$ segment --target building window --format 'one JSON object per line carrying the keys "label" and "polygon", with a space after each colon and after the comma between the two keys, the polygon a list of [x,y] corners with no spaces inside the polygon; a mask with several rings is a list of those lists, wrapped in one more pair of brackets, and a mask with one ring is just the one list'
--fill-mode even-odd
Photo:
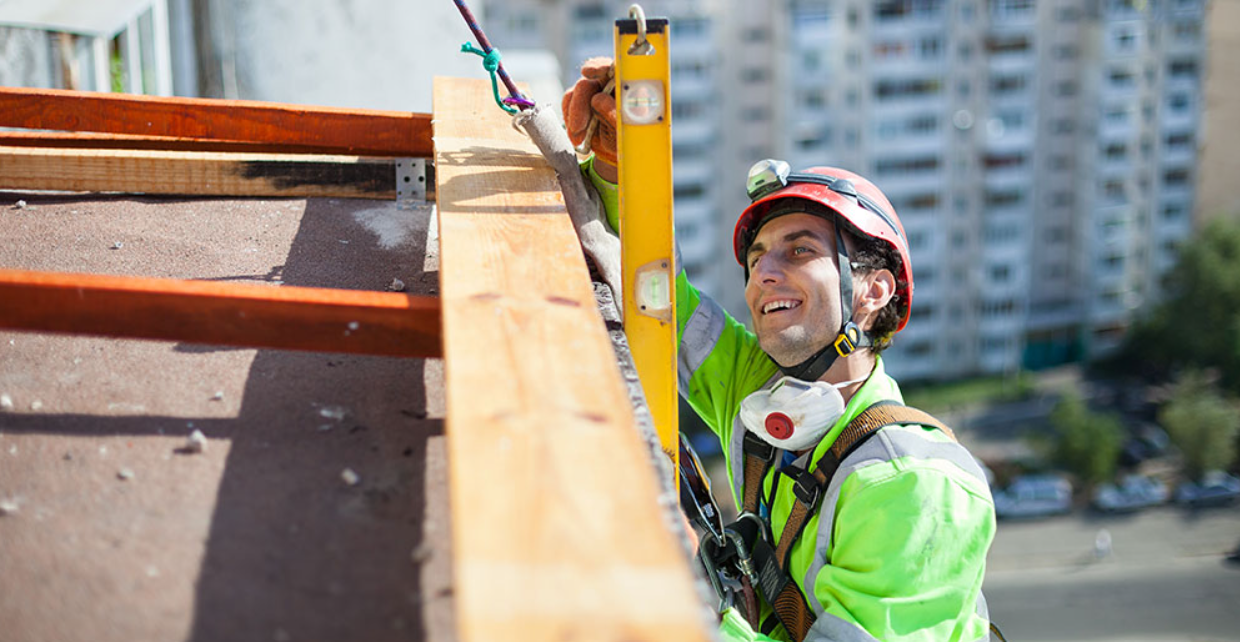
{"label": "building window", "polygon": [[1071,80],[1066,80],[1056,83],[1056,95],[1063,97],[1069,97],[1077,95],[1077,85],[1075,81]]}
{"label": "building window", "polygon": [[1196,61],[1192,60],[1178,60],[1172,61],[1169,65],[1169,75],[1173,78],[1197,78],[1198,66]]}
{"label": "building window", "polygon": [[765,26],[756,26],[743,30],[742,37],[746,42],[759,43],[769,41],[769,29]]}
{"label": "building window", "polygon": [[1014,18],[1031,15],[1033,14],[1035,7],[1035,0],[990,0],[990,10],[993,17],[1000,18]]}
{"label": "building window", "polygon": [[1192,103],[1190,96],[1186,93],[1182,92],[1172,93],[1168,98],[1168,105],[1171,110],[1175,112],[1182,112],[1188,110]]}
{"label": "building window", "polygon": [[993,282],[998,283],[1005,283],[1009,281],[1011,277],[1011,268],[1007,265],[994,265],[990,267],[990,277]]}
{"label": "building window", "polygon": [[1020,34],[1009,36],[991,36],[986,39],[986,52],[991,55],[1016,54],[1027,53],[1031,48],[1031,42],[1027,35]]}
{"label": "building window", "polygon": [[940,160],[938,156],[921,156],[919,157],[891,158],[879,159],[876,164],[876,173],[881,175],[886,174],[909,174],[931,172],[938,170],[940,166]]}
{"label": "building window", "polygon": [[689,183],[687,184],[678,184],[674,185],[674,200],[691,200],[700,199],[706,195],[706,187],[700,183]]}
{"label": "building window", "polygon": [[1067,61],[1075,60],[1078,56],[1078,47],[1074,44],[1064,44],[1058,45],[1054,48],[1054,55],[1056,59]]}
{"label": "building window", "polygon": [[807,91],[802,94],[802,104],[804,108],[815,110],[824,108],[826,104],[825,90],[817,89]]}
{"label": "building window", "polygon": [[1173,25],[1173,33],[1174,37],[1177,41],[1194,43],[1200,41],[1200,25],[1194,22],[1178,22]]}
{"label": "building window", "polygon": [[821,68],[821,51],[813,49],[804,52],[802,56],[802,63],[805,70],[809,72],[815,72]]}
{"label": "building window", "polygon": [[881,0],[874,5],[874,16],[877,21],[882,22],[900,20],[908,17],[931,18],[940,14],[945,0]]}
{"label": "building window", "polygon": [[875,95],[880,100],[886,100],[902,98],[914,98],[931,96],[937,94],[941,91],[941,80],[937,78],[927,79],[881,80],[875,85]]}
{"label": "building window", "polygon": [[918,51],[919,55],[922,60],[934,60],[939,59],[942,55],[943,48],[942,39],[937,36],[923,37],[918,44]]}
{"label": "building window", "polygon": [[1133,86],[1135,83],[1135,77],[1131,71],[1123,69],[1112,69],[1108,74],[1108,81],[1111,86],[1117,88],[1124,88]]}
{"label": "building window", "polygon": [[1193,141],[1193,134],[1185,132],[1179,132],[1168,134],[1165,139],[1166,147],[1170,150],[1181,150],[1191,148]]}
{"label": "building window", "polygon": [[1027,80],[1025,76],[1021,75],[1002,75],[1000,76],[993,76],[990,80],[990,91],[996,97],[1015,94],[1022,92],[1027,88]]}
{"label": "building window", "polygon": [[684,119],[695,119],[701,116],[705,113],[705,106],[703,102],[692,100],[680,100],[672,102],[673,119],[679,120]]}
{"label": "building window", "polygon": [[769,72],[766,68],[760,67],[753,67],[742,70],[741,74],[741,78],[744,83],[762,83],[766,82],[769,76]]}
{"label": "building window", "polygon": [[1168,204],[1163,207],[1162,214],[1163,219],[1171,221],[1179,220],[1183,218],[1186,211],[1185,205],[1179,204]]}
{"label": "building window", "polygon": [[1061,119],[1056,119],[1051,122],[1051,132],[1054,134],[1070,134],[1074,132],[1075,128],[1075,124],[1073,120],[1069,118],[1059,118]]}
{"label": "building window", "polygon": [[1024,193],[1018,189],[1010,189],[1012,190],[994,191],[988,191],[985,196],[985,205],[989,208],[999,208],[1016,206],[1023,202],[1024,198]]}
{"label": "building window", "polygon": [[1009,153],[991,153],[986,155],[983,160],[984,166],[988,169],[992,170],[1017,168],[1023,166],[1026,161],[1026,155],[1022,152],[1013,152]]}
{"label": "building window", "polygon": [[1181,187],[1189,184],[1190,174],[1187,169],[1179,168],[1166,171],[1163,179],[1164,185],[1171,187]]}
{"label": "building window", "polygon": [[679,18],[670,22],[673,35],[679,38],[689,36],[700,36],[705,35],[708,29],[708,21],[704,19],[686,18]]}
{"label": "building window", "polygon": [[1127,146],[1122,143],[1111,143],[1104,146],[1103,150],[1103,154],[1106,160],[1111,161],[1121,161],[1127,158]]}
{"label": "building window", "polygon": [[924,193],[916,194],[903,198],[894,199],[891,203],[898,213],[909,213],[914,210],[928,210],[937,208],[940,202],[940,198],[938,192],[928,192]]}
{"label": "building window", "polygon": [[758,105],[745,108],[742,112],[741,116],[744,121],[752,123],[757,123],[764,122],[770,118],[770,110],[768,106],[764,105]]}
{"label": "building window", "polygon": [[1106,199],[1114,203],[1126,202],[1126,195],[1123,180],[1112,179],[1103,182],[1103,193]]}

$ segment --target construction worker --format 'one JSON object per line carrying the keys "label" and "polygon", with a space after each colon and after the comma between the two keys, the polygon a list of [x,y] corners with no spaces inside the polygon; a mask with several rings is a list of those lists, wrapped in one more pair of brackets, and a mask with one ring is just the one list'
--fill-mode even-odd
{"label": "construction worker", "polygon": [[[981,467],[934,418],[910,422],[897,383],[885,373],[881,352],[908,321],[914,280],[906,236],[890,202],[869,180],[842,169],[821,166],[793,173],[786,163],[767,160],[753,166],[746,186],[752,202],[737,218],[732,249],[746,274],[745,297],[753,323],[752,333],[689,283],[681,269],[676,281],[680,393],[722,441],[733,497],[742,514],[727,541],[713,547],[748,566],[735,607],[721,613],[721,634],[731,640],[804,640],[965,641],[990,639],[989,618],[982,592],[985,558],[995,530],[993,501]],[[615,98],[602,92],[610,59],[592,59],[582,69],[583,78],[565,94],[563,105],[570,140],[580,145],[594,117],[593,155],[581,165],[603,199],[613,227],[616,213]],[[859,440],[860,425],[890,410],[880,429]]]}

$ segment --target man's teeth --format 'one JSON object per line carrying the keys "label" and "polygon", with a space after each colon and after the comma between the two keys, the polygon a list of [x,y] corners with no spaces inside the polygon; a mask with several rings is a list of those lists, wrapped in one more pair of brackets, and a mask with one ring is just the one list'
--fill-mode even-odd
{"label": "man's teeth", "polygon": [[791,309],[798,306],[799,302],[788,300],[784,300],[780,301],[774,301],[765,305],[763,309],[763,314],[767,314],[775,310],[784,309]]}

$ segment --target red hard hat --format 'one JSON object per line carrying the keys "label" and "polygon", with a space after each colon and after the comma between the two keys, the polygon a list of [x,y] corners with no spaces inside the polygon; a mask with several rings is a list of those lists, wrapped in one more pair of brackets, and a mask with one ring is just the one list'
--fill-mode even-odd
{"label": "red hard hat", "polygon": [[855,233],[883,241],[892,247],[901,259],[903,275],[907,287],[897,291],[897,295],[903,296],[907,306],[896,331],[902,330],[907,323],[913,292],[913,275],[906,234],[889,201],[877,187],[867,179],[847,170],[824,166],[814,167],[794,173],[790,172],[786,162],[767,159],[756,164],[749,171],[748,192],[752,202],[741,214],[736,224],[733,243],[736,259],[742,266],[746,265],[745,254],[777,201],[796,198],[820,204],[834,212]]}

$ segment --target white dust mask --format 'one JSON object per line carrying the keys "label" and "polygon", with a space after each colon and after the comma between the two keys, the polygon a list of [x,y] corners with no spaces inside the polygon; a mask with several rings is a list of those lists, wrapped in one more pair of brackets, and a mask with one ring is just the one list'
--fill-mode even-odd
{"label": "white dust mask", "polygon": [[740,416],[745,427],[772,446],[791,451],[798,451],[816,444],[843,415],[845,404],[839,389],[861,381],[865,378],[834,384],[817,381],[808,383],[785,375],[770,390],[759,390],[747,396],[741,403]]}

